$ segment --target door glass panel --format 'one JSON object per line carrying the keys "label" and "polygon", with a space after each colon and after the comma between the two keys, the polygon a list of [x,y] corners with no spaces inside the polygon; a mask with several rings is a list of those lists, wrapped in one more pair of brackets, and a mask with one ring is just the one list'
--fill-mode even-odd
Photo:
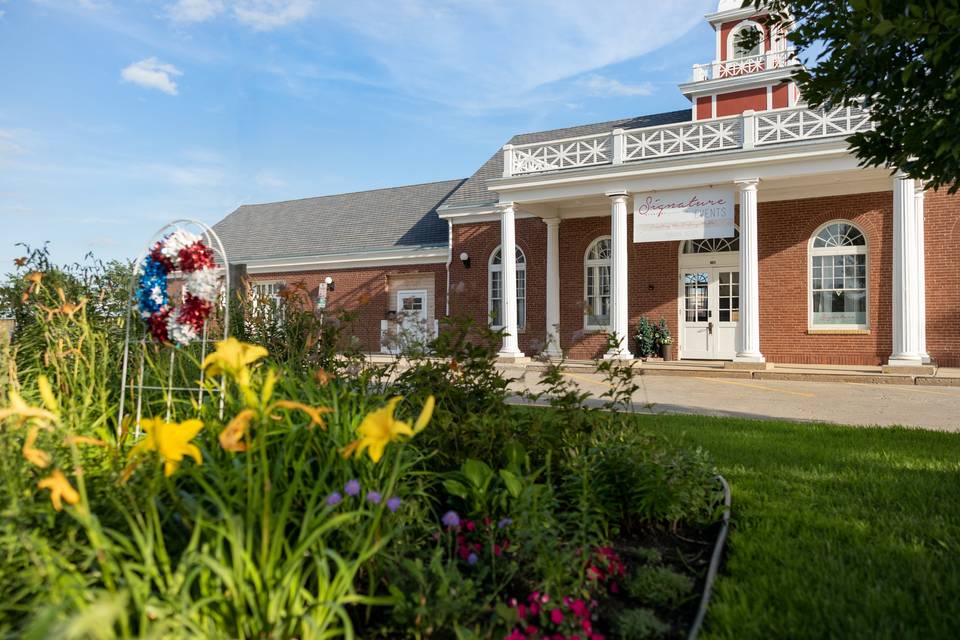
{"label": "door glass panel", "polygon": [[739,318],[739,271],[722,271],[718,273],[719,288],[718,292],[719,312],[719,322],[737,322]]}
{"label": "door glass panel", "polygon": [[709,278],[707,273],[686,273],[684,277],[685,299],[685,317],[687,322],[707,322],[709,311]]}

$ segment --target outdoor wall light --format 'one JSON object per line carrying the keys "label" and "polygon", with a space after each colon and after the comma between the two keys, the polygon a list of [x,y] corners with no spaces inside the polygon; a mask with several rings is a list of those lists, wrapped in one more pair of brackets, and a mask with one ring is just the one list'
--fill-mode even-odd
{"label": "outdoor wall light", "polygon": [[459,257],[465,269],[466,268],[470,268],[470,257],[468,253],[464,251],[460,253]]}
{"label": "outdoor wall light", "polygon": [[327,288],[328,292],[332,292],[335,290],[335,286],[333,278],[329,276],[327,276],[324,281],[327,286]]}

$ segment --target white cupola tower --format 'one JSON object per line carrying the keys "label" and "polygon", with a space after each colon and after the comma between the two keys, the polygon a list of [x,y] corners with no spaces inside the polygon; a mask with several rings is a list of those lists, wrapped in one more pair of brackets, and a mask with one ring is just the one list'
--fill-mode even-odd
{"label": "white cupola tower", "polygon": [[[792,78],[799,65],[792,49],[788,48],[785,28],[771,25],[766,10],[753,7],[742,8],[742,0],[720,0],[717,11],[705,17],[715,31],[715,58],[711,63],[693,65],[693,81],[680,85],[680,89],[692,102],[694,121],[740,115],[746,110],[763,111],[796,106],[800,99],[796,85]],[[759,32],[759,39],[755,45],[748,47],[742,37],[747,29]]]}

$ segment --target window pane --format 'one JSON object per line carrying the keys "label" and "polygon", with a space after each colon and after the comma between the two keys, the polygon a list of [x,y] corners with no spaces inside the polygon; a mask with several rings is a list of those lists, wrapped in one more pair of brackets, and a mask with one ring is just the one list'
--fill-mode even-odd
{"label": "window pane", "polygon": [[517,302],[518,328],[525,328],[525,315],[526,285],[525,270],[517,270]]}

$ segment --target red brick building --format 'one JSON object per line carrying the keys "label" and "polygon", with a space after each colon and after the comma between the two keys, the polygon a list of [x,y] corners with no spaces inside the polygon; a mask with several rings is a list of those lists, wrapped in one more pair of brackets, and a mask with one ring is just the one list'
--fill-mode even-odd
{"label": "red brick building", "polygon": [[[923,189],[917,182],[889,169],[861,169],[844,140],[871,125],[868,113],[854,107],[815,111],[805,106],[791,77],[798,65],[782,31],[771,27],[761,13],[726,0],[707,18],[716,33],[716,61],[695,67],[693,80],[679,88],[692,102],[687,110],[515,136],[468,179],[240,208],[216,226],[232,261],[243,263],[265,294],[301,280],[313,292],[329,281],[325,307],[360,310],[360,339],[371,352],[394,348],[390,337],[400,329],[429,334],[443,316],[465,314],[505,329],[504,358],[519,358],[542,352],[582,359],[603,355],[608,333],[624,339],[609,357],[631,357],[639,319],[665,320],[674,338],[672,358],[729,360],[750,367],[772,362],[906,366],[960,365],[960,263],[953,252],[960,244],[960,199]],[[747,30],[760,31],[757,45],[741,39]]]}

